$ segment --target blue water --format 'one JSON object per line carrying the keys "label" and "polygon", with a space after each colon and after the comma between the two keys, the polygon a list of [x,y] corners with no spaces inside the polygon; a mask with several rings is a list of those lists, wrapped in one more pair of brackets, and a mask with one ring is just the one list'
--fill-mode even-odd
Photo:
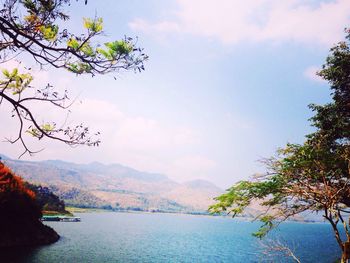
{"label": "blue water", "polygon": [[[294,262],[289,258],[281,255],[269,256],[262,253],[263,249],[259,240],[251,236],[251,233],[258,229],[259,224],[226,218],[168,214],[111,213],[89,213],[79,214],[83,221],[78,223],[60,222],[52,222],[48,224],[60,234],[61,238],[57,243],[47,246],[15,252],[9,251],[6,260],[4,254],[0,254],[0,262],[22,263],[27,262],[33,263],[70,262],[74,263],[85,262],[214,262]],[[285,223],[274,234],[280,241],[288,245],[303,262],[333,262],[338,256],[339,250],[332,234],[331,228],[328,224],[316,223]]]}

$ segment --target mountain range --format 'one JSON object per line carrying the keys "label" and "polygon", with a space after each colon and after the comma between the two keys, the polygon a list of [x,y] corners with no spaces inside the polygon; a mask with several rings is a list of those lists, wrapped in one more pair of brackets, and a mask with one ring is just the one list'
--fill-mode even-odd
{"label": "mountain range", "polygon": [[205,213],[210,205],[213,203],[213,199],[224,191],[210,182],[202,180],[196,180],[183,183],[176,182],[164,175],[156,173],[142,172],[132,168],[118,164],[110,164],[108,165],[97,162],[86,164],[79,164],[57,160],[37,161],[39,162],[15,160],[0,154],[3,162],[7,165],[18,175],[29,182],[42,185],[47,187],[65,201],[66,205],[81,207],[106,208],[120,210],[152,211],[169,212],[196,213]]}

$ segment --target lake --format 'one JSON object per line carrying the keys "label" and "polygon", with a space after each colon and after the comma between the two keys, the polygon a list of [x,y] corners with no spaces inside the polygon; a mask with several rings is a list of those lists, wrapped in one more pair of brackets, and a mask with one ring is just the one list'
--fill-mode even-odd
{"label": "lake", "polygon": [[[35,263],[67,262],[71,263],[88,262],[215,262],[294,262],[289,258],[278,256],[267,256],[262,253],[263,247],[257,238],[253,237],[251,233],[258,229],[259,223],[220,217],[198,216],[171,214],[124,213],[110,212],[88,213],[76,214],[81,217],[82,221],[77,223],[67,222],[48,222],[61,236],[60,240],[54,244],[33,249],[8,251],[0,253],[0,262],[22,263],[26,262]],[[274,232],[275,238],[288,245],[303,262],[334,262],[339,253],[330,225],[322,223],[295,223],[289,222],[281,225],[280,229]]]}

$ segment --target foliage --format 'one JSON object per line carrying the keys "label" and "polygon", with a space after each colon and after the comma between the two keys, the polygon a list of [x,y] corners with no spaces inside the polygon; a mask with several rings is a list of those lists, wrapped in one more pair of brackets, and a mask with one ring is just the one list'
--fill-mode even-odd
{"label": "foliage", "polygon": [[[263,175],[257,175],[250,180],[238,182],[224,194],[216,198],[217,203],[210,207],[212,213],[226,211],[234,216],[243,212],[252,202],[259,201],[262,206],[266,208],[264,213],[256,217],[264,223],[255,235],[260,238],[265,236],[269,231],[281,222],[305,211],[309,211],[322,213],[324,218],[331,224],[337,241],[343,252],[343,261],[346,246],[345,242],[350,240],[349,224],[344,218],[344,213],[349,213],[350,203],[350,50],[349,46],[350,32],[347,31],[347,41],[341,42],[332,48],[323,68],[318,74],[330,84],[332,92],[332,102],[324,105],[316,105],[312,104],[308,107],[316,114],[311,118],[311,123],[315,128],[315,132],[306,136],[306,141],[302,144],[289,144],[278,150],[277,155],[269,159],[263,160],[267,167],[267,173]],[[341,236],[338,223],[344,227],[346,240]]]}
{"label": "foliage", "polygon": [[56,186],[50,186],[49,189],[56,195],[60,197],[60,199],[64,200],[65,204],[69,206],[84,208],[104,208],[108,206],[108,204],[104,201],[98,198],[94,195],[86,191],[76,188],[60,188]]}
{"label": "foliage", "polygon": [[[137,45],[137,40],[128,37],[115,41],[107,42],[102,45],[95,40],[103,34],[103,19],[97,17],[93,18],[84,18],[83,25],[85,32],[79,35],[69,32],[64,26],[69,17],[63,9],[70,4],[70,0],[5,0],[0,11],[0,63],[8,61],[22,53],[29,54],[41,68],[45,67],[62,68],[78,75],[87,74],[92,76],[114,72],[118,73],[121,70],[133,70],[137,72],[144,70],[144,61],[148,58]],[[25,153],[33,154],[34,152],[28,147],[23,135],[28,134],[40,140],[45,137],[63,142],[72,146],[81,144],[95,146],[100,145],[100,140],[96,137],[100,133],[90,134],[89,129],[81,124],[71,127],[57,124],[53,121],[45,121],[41,124],[33,111],[33,103],[48,104],[66,110],[70,105],[67,89],[61,94],[50,84],[44,87],[33,87],[31,69],[27,69],[23,72],[16,68],[12,71],[3,70],[0,82],[0,105],[5,102],[12,107],[12,117],[17,118],[19,122],[19,130],[15,139],[8,139],[9,142],[22,144]]]}
{"label": "foliage", "polygon": [[0,220],[0,248],[6,247],[17,246],[41,245],[51,243],[57,241],[59,237],[56,232],[47,226],[43,225],[40,220],[41,216],[41,210],[35,200],[35,193],[27,188],[23,180],[17,176],[7,167],[0,161],[0,209],[1,213]]}
{"label": "foliage", "polygon": [[41,213],[40,208],[36,205],[35,200],[35,196],[34,192],[27,188],[25,184],[21,178],[13,174],[9,168],[5,166],[0,162],[0,209],[2,216],[0,217],[1,225],[4,223],[9,223],[6,221],[17,221],[21,218],[25,218],[31,220],[37,220],[41,217]]}
{"label": "foliage", "polygon": [[270,258],[271,262],[273,262],[273,259],[290,257],[294,262],[301,263],[300,259],[296,256],[295,251],[295,246],[292,247],[294,248],[290,248],[288,242],[285,241],[280,238],[276,238],[278,239],[267,239],[260,241],[260,244],[263,249],[262,253],[262,260],[264,261],[268,261],[265,259]]}
{"label": "foliage", "polygon": [[[1,205],[0,209],[4,214],[6,209],[4,207],[5,203],[10,210],[10,208],[18,211],[16,215],[18,217],[18,212],[27,210],[31,210],[36,216],[33,218],[37,219],[41,217],[41,211],[46,210],[55,211],[63,213],[67,213],[64,202],[59,199],[56,195],[52,193],[49,188],[38,185],[34,185],[24,181],[22,178],[16,175],[6,166],[0,161],[0,199]],[[26,205],[20,205],[20,203],[26,203],[30,204],[27,208]],[[8,204],[14,201],[14,204],[10,205]],[[10,216],[10,213],[7,214]]]}
{"label": "foliage", "polygon": [[63,214],[69,213],[65,210],[65,203],[47,187],[44,187],[40,185],[35,185],[27,182],[26,181],[25,186],[33,192],[34,192],[35,196],[35,200],[36,204],[40,207],[41,211],[46,213],[49,212],[55,212]]}

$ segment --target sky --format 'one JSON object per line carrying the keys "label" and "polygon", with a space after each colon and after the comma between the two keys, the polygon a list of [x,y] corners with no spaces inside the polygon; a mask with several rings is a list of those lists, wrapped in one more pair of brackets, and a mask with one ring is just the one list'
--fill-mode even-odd
{"label": "sky", "polygon": [[[30,142],[35,149],[46,149],[32,157],[27,155],[21,159],[30,160],[58,159],[81,163],[96,161],[107,164],[118,163],[143,171],[162,173],[179,182],[200,179],[208,180],[223,188],[227,188],[239,180],[247,179],[256,172],[265,172],[265,167],[259,160],[271,156],[288,142],[303,143],[305,136],[313,130],[308,121],[312,114],[307,105],[311,103],[322,104],[330,100],[330,86],[315,74],[322,66],[333,44],[344,40],[344,29],[350,23],[350,0],[283,0],[215,0],[197,0],[99,1],[89,0],[87,6],[81,1],[73,1],[67,11],[71,18],[64,26],[75,32],[82,32],[82,18],[98,16],[104,19],[104,42],[123,38],[124,35],[138,38],[138,43],[149,56],[143,73],[126,72],[95,77],[74,75],[63,70],[49,68],[35,71],[35,81],[38,86],[49,82],[62,90],[67,88],[76,100],[69,115],[68,123],[84,123],[96,131],[101,131],[101,147],[82,147],[73,148],[53,141]],[[6,106],[1,106],[0,112],[3,125],[0,136],[10,138],[15,136],[17,122],[10,118]],[[40,119],[64,122],[66,114],[41,105],[33,105]],[[12,145],[2,140],[0,144],[0,152],[16,159],[23,149],[18,145]],[[23,64],[35,67],[35,62],[25,57]],[[17,61],[11,61],[2,67],[16,65]]]}

